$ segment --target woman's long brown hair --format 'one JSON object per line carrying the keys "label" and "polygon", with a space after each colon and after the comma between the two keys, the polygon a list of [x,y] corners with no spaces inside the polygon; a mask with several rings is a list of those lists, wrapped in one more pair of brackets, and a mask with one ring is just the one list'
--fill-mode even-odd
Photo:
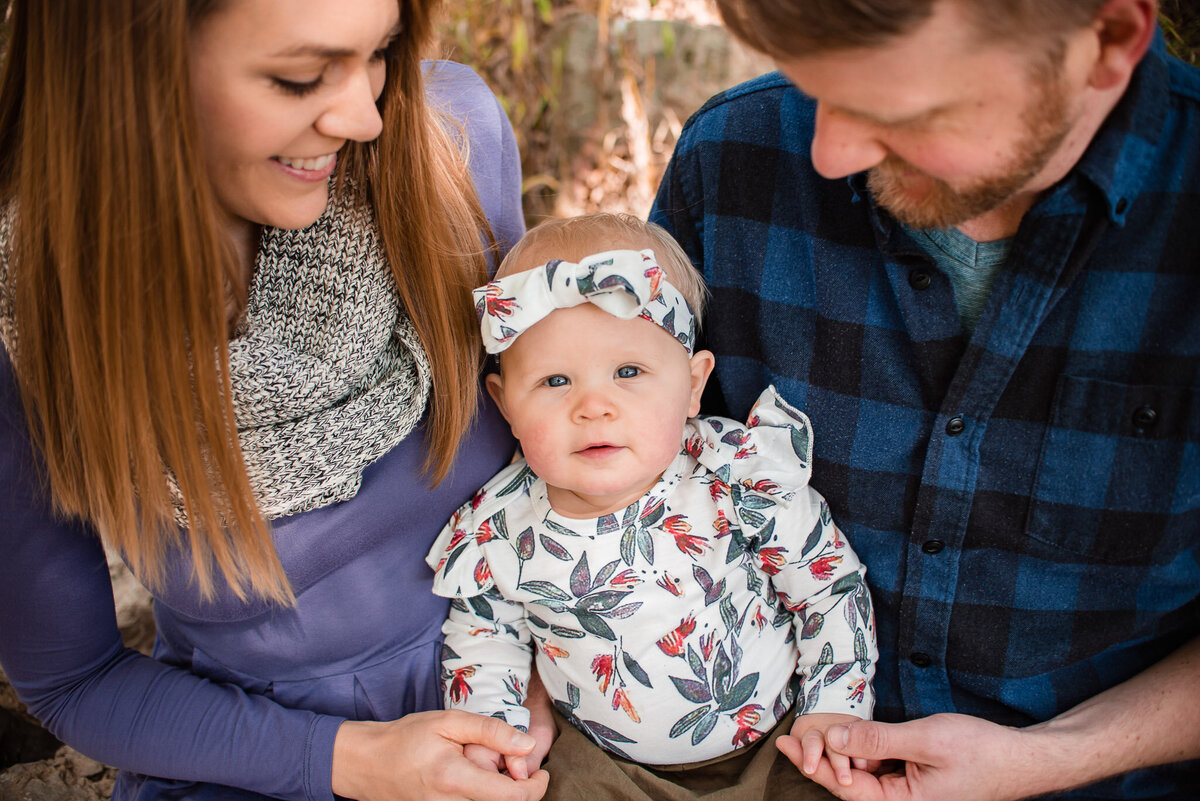
{"label": "woman's long brown hair", "polygon": [[[152,589],[162,584],[169,550],[178,541],[166,471],[175,476],[189,523],[184,543],[192,551],[197,587],[210,598],[219,573],[241,598],[250,593],[285,604],[295,601],[266,524],[255,505],[237,440],[227,369],[226,287],[236,272],[235,258],[199,153],[187,61],[188,27],[216,4],[209,0],[106,0],[65,6],[41,0],[10,0],[11,33],[0,92],[0,189],[11,223],[7,271],[15,334],[9,348],[30,429],[57,514],[87,520]],[[346,172],[372,201],[401,295],[433,364],[433,400],[425,428],[431,481],[444,477],[475,411],[478,352],[468,291],[485,276],[483,238],[488,230],[458,147],[425,107],[418,57],[431,32],[431,3],[402,1],[404,33],[395,45],[380,106],[386,126],[378,142],[351,147]]]}

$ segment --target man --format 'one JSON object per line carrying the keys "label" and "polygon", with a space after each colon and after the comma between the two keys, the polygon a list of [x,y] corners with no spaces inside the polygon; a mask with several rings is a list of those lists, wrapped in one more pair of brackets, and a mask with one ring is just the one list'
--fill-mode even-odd
{"label": "man", "polygon": [[[1200,71],[1165,56],[1153,0],[718,0],[733,33],[776,59],[781,71],[716,96],[687,123],[651,216],[672,231],[704,273],[713,294],[705,343],[719,358],[707,410],[739,417],[768,382],[812,418],[816,437],[813,481],[865,563],[875,599],[880,649],[876,720],[829,731],[828,744],[866,768],[838,778],[823,759],[813,777],[843,799],[1017,799],[1075,787],[1078,798],[1195,798],[1200,790],[1200,584]],[[795,739],[779,746],[799,765],[806,764]]]}

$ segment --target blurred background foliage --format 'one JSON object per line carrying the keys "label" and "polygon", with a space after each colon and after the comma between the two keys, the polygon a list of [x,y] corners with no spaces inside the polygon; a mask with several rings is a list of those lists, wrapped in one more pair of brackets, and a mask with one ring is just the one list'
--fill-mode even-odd
{"label": "blurred background foliage", "polygon": [[[473,65],[498,95],[514,126],[523,158],[525,210],[530,224],[549,216],[563,216],[600,210],[647,214],[659,179],[685,118],[716,91],[772,67],[769,61],[743,61],[731,66],[725,74],[690,83],[697,45],[680,45],[693,28],[708,28],[723,36],[713,0],[445,0],[438,55]],[[1193,64],[1200,64],[1200,0],[1160,0],[1160,23],[1170,52]],[[644,41],[634,47],[619,38],[634,25],[646,25],[657,20],[649,55]],[[581,53],[580,17],[592,16],[595,30],[592,52]],[[581,114],[580,80],[591,93],[582,96],[593,108]],[[711,42],[698,47],[713,50]]]}

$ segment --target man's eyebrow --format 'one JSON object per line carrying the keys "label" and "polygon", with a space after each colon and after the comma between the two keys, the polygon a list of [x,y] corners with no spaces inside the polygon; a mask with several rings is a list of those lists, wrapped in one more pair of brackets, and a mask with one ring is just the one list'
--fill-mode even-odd
{"label": "man's eyebrow", "polygon": [[925,122],[942,113],[947,108],[943,106],[936,106],[905,117],[889,118],[879,116],[870,112],[834,107],[837,112],[845,116],[867,123],[885,127],[908,127],[918,125]]}

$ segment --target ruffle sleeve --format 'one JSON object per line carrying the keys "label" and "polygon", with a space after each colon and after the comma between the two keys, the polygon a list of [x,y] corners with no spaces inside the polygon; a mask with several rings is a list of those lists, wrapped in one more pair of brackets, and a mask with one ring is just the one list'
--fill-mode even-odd
{"label": "ruffle sleeve", "polygon": [[798,491],[807,487],[810,479],[813,441],[811,424],[807,416],[784,401],[772,385],[760,394],[745,424],[719,417],[695,418],[688,450],[715,478],[732,497],[740,523],[747,534],[763,531],[773,519],[776,512],[789,507]]}
{"label": "ruffle sleeve", "polygon": [[441,597],[466,598],[478,596],[495,586],[484,545],[494,541],[509,541],[509,535],[505,521],[505,509],[514,501],[526,496],[535,477],[523,459],[508,466],[479,490],[471,500],[459,508],[439,533],[426,557],[426,562],[434,570],[433,592]]}

